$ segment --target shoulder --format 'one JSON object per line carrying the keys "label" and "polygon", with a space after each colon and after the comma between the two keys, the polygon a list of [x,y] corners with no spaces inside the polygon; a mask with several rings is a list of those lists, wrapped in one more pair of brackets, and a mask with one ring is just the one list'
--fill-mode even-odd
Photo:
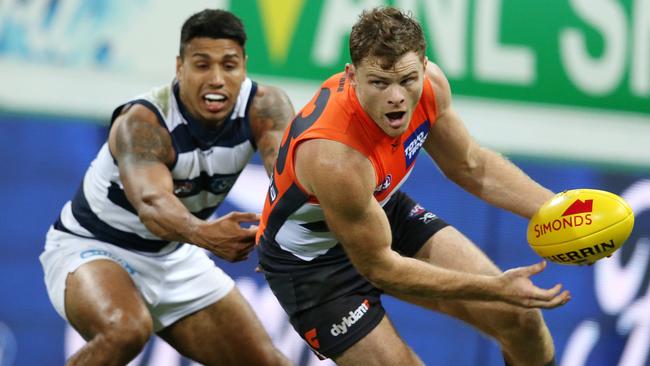
{"label": "shoulder", "polygon": [[249,116],[253,129],[257,134],[267,130],[283,130],[294,115],[294,111],[292,103],[286,93],[281,89],[277,87],[266,85],[258,85],[257,91],[252,100],[249,112]]}
{"label": "shoulder", "polygon": [[253,97],[250,109],[251,113],[262,113],[271,111],[275,108],[273,107],[282,109],[288,107],[293,108],[290,100],[287,94],[280,88],[274,86],[258,84],[257,91]]}
{"label": "shoulder", "polygon": [[366,156],[348,145],[336,141],[325,139],[312,139],[303,142],[296,148],[295,157],[298,178],[306,189],[320,199],[319,193],[326,189],[337,189],[339,194],[344,196],[371,195],[375,185],[375,173],[371,162]]}
{"label": "shoulder", "polygon": [[113,129],[117,125],[128,123],[150,123],[162,127],[161,124],[164,121],[160,121],[158,116],[151,108],[139,103],[130,103],[123,106],[120,111],[118,111],[112,126]]}
{"label": "shoulder", "polygon": [[175,158],[175,154],[171,141],[171,137],[169,131],[163,127],[156,114],[149,108],[140,104],[129,104],[124,106],[110,128],[109,135],[109,147],[112,154],[118,161],[120,156],[126,153],[138,153],[140,157],[146,155],[150,158],[169,164],[172,164]]}
{"label": "shoulder", "polygon": [[441,113],[447,108],[448,108],[451,102],[451,89],[447,77],[437,64],[430,61],[427,61],[425,72],[425,76],[430,82],[434,92],[438,111]]}

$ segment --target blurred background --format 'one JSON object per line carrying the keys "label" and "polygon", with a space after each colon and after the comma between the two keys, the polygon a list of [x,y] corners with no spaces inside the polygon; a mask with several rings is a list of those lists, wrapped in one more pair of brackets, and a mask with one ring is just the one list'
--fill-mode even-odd
{"label": "blurred background", "polygon": [[[288,93],[298,111],[329,75],[341,71],[348,60],[347,45],[349,30],[362,9],[382,5],[392,5],[411,10],[424,27],[428,41],[428,56],[447,73],[455,96],[454,104],[471,132],[481,143],[505,154],[533,178],[556,192],[577,187],[608,190],[626,198],[636,213],[636,225],[628,242],[613,257],[586,268],[552,264],[534,280],[543,287],[562,282],[572,293],[573,300],[562,308],[543,312],[556,341],[558,365],[569,366],[594,365],[650,365],[650,300],[648,296],[650,249],[650,0],[505,1],[501,0],[221,0],[157,1],[153,0],[0,0],[0,205],[0,365],[59,365],[84,342],[59,318],[48,301],[38,256],[44,244],[45,232],[77,188],[87,166],[107,136],[107,124],[113,107],[155,86],[169,83],[173,77],[181,23],[191,14],[207,7],[229,9],[243,19],[249,38],[247,45],[249,76],[258,82],[279,86]],[[404,189],[417,200],[464,232],[504,268],[529,264],[539,260],[525,242],[526,220],[488,206],[446,181],[424,153]],[[386,297],[385,304],[402,336],[429,365],[502,365],[498,346],[462,323]],[[295,335],[262,277],[254,272],[256,258],[234,265],[215,259],[235,279],[279,347],[299,365],[328,365],[316,359]],[[258,158],[247,167],[220,213],[234,209],[261,211],[267,180]],[[156,338],[131,365],[167,366],[192,364]]]}

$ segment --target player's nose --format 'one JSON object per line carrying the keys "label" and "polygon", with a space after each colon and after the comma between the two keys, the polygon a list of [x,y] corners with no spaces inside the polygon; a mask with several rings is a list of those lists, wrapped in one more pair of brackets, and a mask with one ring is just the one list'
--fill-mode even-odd
{"label": "player's nose", "polygon": [[222,70],[221,70],[217,67],[216,67],[211,70],[209,77],[209,84],[214,87],[219,87],[223,86],[225,82],[224,79],[224,75]]}
{"label": "player's nose", "polygon": [[388,103],[392,106],[398,106],[405,102],[405,97],[403,92],[400,87],[392,86],[388,88]]}

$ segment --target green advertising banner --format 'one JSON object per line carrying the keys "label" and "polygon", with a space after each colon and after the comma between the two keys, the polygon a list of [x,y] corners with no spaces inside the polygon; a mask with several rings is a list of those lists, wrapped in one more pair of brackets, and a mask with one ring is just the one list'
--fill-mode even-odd
{"label": "green advertising banner", "polygon": [[363,9],[376,6],[391,5],[410,10],[424,27],[428,42],[428,56],[446,72],[455,93],[461,95],[650,113],[650,0],[580,0],[558,1],[521,0],[517,1],[495,0],[404,0],[398,1],[354,0],[251,0],[247,1],[231,1],[229,8],[244,20],[251,41],[248,46],[250,71],[254,73],[319,80],[341,70],[349,59],[347,45],[350,29]]}
{"label": "green advertising banner", "polygon": [[104,123],[116,105],[155,86],[169,83],[174,75],[180,28],[189,15],[206,8],[220,8],[232,11],[243,19],[249,38],[247,45],[249,74],[255,81],[282,87],[298,109],[308,102],[322,80],[341,70],[348,61],[349,31],[363,9],[391,5],[410,11],[422,24],[428,43],[427,56],[446,72],[454,93],[454,105],[476,140],[501,152],[557,159],[573,159],[650,167],[650,103],[650,0],[211,0],[174,1],[156,0],[68,0],[46,1],[0,0],[0,113],[82,116]]}

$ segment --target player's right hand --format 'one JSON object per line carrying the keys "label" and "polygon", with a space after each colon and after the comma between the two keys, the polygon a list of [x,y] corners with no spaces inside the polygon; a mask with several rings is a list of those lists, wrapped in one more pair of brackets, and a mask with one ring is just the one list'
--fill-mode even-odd
{"label": "player's right hand", "polygon": [[221,217],[213,221],[207,222],[201,226],[199,235],[201,246],[221,258],[230,262],[235,262],[247,259],[255,244],[255,237],[257,230],[257,225],[252,225],[246,229],[240,225],[244,223],[258,222],[261,215],[253,213],[231,212],[226,215]]}
{"label": "player's right hand", "polygon": [[548,309],[557,307],[566,304],[570,299],[570,293],[566,290],[562,292],[562,284],[557,284],[549,289],[543,289],[534,285],[530,277],[543,271],[546,266],[546,262],[542,261],[533,265],[511,269],[501,274],[498,278],[501,283],[501,295],[503,301],[515,305],[527,308],[543,308]]}

